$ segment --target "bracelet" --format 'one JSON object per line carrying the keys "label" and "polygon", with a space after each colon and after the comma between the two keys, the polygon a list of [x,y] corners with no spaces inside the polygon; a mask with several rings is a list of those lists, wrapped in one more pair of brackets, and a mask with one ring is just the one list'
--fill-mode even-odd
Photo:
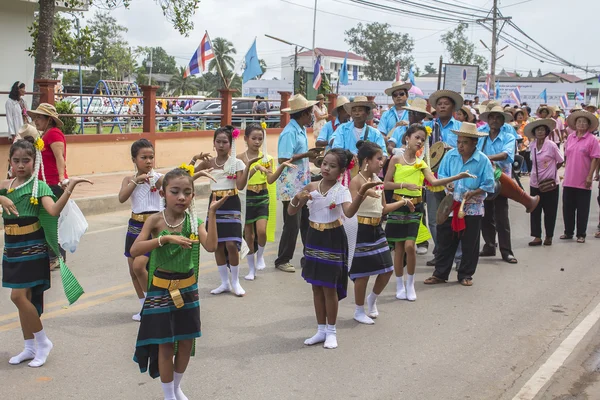
{"label": "bracelet", "polygon": [[197,160],[194,158],[192,158],[189,164],[191,165],[195,165],[195,164]]}
{"label": "bracelet", "polygon": [[131,181],[130,179],[130,183],[132,183],[137,186],[139,185],[136,181],[132,179]]}
{"label": "bracelet", "polygon": [[365,198],[366,194],[367,193],[363,194],[359,193],[361,192],[357,192],[357,193],[360,197]]}
{"label": "bracelet", "polygon": [[257,165],[254,165],[253,169],[256,173],[257,169],[258,164],[256,164]]}
{"label": "bracelet", "polygon": [[295,198],[295,197],[290,201],[290,205],[295,208],[296,208],[300,205],[298,204],[294,205],[293,202],[293,201]]}
{"label": "bracelet", "polygon": [[403,189],[403,184],[401,181],[400,185],[400,189]]}
{"label": "bracelet", "polygon": [[72,194],[72,191],[67,189],[63,190],[69,194]]}
{"label": "bracelet", "polygon": [[158,243],[159,247],[163,247],[163,244],[161,242],[161,237],[163,236],[159,236],[157,240],[158,240]]}

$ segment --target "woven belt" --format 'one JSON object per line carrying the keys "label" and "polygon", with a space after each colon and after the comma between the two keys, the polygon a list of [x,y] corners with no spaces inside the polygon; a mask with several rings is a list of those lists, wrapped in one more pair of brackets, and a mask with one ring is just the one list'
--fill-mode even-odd
{"label": "woven belt", "polygon": [[212,194],[217,197],[235,196],[236,195],[238,194],[238,190],[236,189],[231,189],[227,190],[216,190],[212,191]]}
{"label": "woven belt", "polygon": [[397,201],[404,200],[409,200],[414,204],[412,205],[416,205],[422,202],[422,196],[410,198],[412,197],[406,197],[402,195],[398,194],[394,194],[392,198]]}
{"label": "woven belt", "polygon": [[336,228],[342,226],[342,221],[339,219],[335,221],[328,223],[322,223],[310,222],[310,227],[311,227],[319,231],[324,231],[324,230]]}
{"label": "woven belt", "polygon": [[260,184],[250,185],[247,186],[247,190],[257,193],[261,192],[263,190],[267,189],[267,185],[265,182],[264,184]]}
{"label": "woven belt", "polygon": [[189,277],[181,280],[172,280],[161,278],[154,276],[153,275],[152,284],[157,287],[168,290],[176,308],[180,308],[184,306],[184,302],[179,289],[183,289],[191,286],[196,283],[196,279],[195,274]]}
{"label": "woven belt", "polygon": [[39,221],[38,221],[33,224],[24,226],[12,225],[5,225],[4,227],[6,235],[16,236],[19,235],[24,235],[28,234],[33,233],[41,229],[41,225]]}
{"label": "woven belt", "polygon": [[135,221],[143,223],[153,214],[137,214],[132,212],[130,218]]}
{"label": "woven belt", "polygon": [[357,217],[358,223],[367,225],[378,226],[381,222],[381,218],[369,217],[365,217],[359,216]]}

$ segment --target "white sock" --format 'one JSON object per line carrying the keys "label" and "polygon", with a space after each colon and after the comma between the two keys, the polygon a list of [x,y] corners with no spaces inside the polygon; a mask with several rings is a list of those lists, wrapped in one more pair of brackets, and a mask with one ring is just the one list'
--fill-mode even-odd
{"label": "white sock", "polygon": [[35,339],[25,339],[24,342],[24,349],[21,353],[9,359],[9,364],[16,365],[21,363],[21,362],[34,359],[36,354],[35,345]]}
{"label": "white sock", "polygon": [[374,324],[374,322],[370,317],[365,314],[364,305],[360,306],[356,304],[355,315],[354,313],[354,318],[357,322],[370,325]]}
{"label": "white sock", "polygon": [[231,291],[231,286],[229,280],[229,274],[227,265],[219,265],[218,268],[221,280],[221,285],[217,288],[212,290],[210,294],[218,294]]}
{"label": "white sock", "polygon": [[304,342],[305,345],[313,345],[315,344],[324,342],[326,338],[326,325],[324,324],[318,324],[318,329],[316,334],[310,338],[306,339]]}
{"label": "white sock", "polygon": [[411,301],[415,301],[417,299],[416,292],[414,286],[414,273],[413,275],[407,274],[406,291],[406,296],[407,300]]}
{"label": "white sock", "polygon": [[336,326],[334,325],[327,325],[326,330],[326,337],[324,345],[324,348],[330,349],[334,349],[338,347],[337,339],[336,334]]}
{"label": "white sock", "polygon": [[256,253],[257,258],[256,259],[256,264],[257,270],[262,270],[266,268],[266,265],[264,259],[264,253],[265,247],[263,246],[258,245],[258,249]]}
{"label": "white sock", "polygon": [[404,283],[403,276],[399,276],[401,277],[396,277],[397,284],[396,297],[398,299],[403,300],[407,299],[406,291]]}
{"label": "white sock", "polygon": [[53,347],[52,342],[48,338],[43,328],[42,330],[34,334],[35,341],[36,345],[36,352],[35,357],[28,365],[31,367],[41,367],[45,363],[50,352]]}
{"label": "white sock", "polygon": [[255,255],[253,254],[248,254],[246,257],[249,267],[249,274],[245,276],[246,281],[247,280],[254,280],[255,278],[256,273],[255,262]]}
{"label": "white sock", "polygon": [[367,297],[368,312],[368,316],[373,319],[378,317],[379,313],[378,312],[377,306],[376,304],[378,296],[376,293],[372,292]]}
{"label": "white sock", "polygon": [[245,295],[245,291],[241,286],[239,280],[239,266],[230,266],[231,272],[231,281],[232,289],[235,295],[239,297],[241,297]]}
{"label": "white sock", "polygon": [[170,382],[166,383],[161,383],[164,395],[164,400],[178,400],[175,396],[174,384],[174,380]]}
{"label": "white sock", "polygon": [[174,372],[174,389],[176,400],[188,400],[188,399],[182,391],[180,386],[182,378],[183,378],[183,373],[180,373]]}
{"label": "white sock", "polygon": [[146,295],[144,293],[144,297],[143,298],[139,298],[140,305],[143,307],[145,300]]}

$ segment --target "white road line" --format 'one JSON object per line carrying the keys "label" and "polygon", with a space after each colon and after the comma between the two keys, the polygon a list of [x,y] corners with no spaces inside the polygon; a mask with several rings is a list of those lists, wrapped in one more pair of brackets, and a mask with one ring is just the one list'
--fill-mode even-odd
{"label": "white road line", "polygon": [[600,319],[600,302],[579,324],[560,345],[555,351],[522,388],[512,400],[532,400],[549,381],[556,372],[564,363],[570,354],[571,355],[575,348],[590,330]]}

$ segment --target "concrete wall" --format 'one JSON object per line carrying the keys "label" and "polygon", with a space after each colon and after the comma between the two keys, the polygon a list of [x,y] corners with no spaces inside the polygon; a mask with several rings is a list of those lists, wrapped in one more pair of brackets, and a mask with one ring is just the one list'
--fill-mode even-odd
{"label": "concrete wall", "polygon": [[[27,29],[32,23],[36,4],[17,0],[0,0],[0,41],[3,60],[0,64],[0,91],[9,91],[15,81],[24,82],[28,91],[33,91],[34,60],[25,51],[31,44],[31,39]],[[7,129],[6,118],[0,117],[0,136],[7,136]],[[5,103],[9,96],[0,94],[0,114],[5,114]],[[26,100],[31,106],[31,96],[27,96]]]}

